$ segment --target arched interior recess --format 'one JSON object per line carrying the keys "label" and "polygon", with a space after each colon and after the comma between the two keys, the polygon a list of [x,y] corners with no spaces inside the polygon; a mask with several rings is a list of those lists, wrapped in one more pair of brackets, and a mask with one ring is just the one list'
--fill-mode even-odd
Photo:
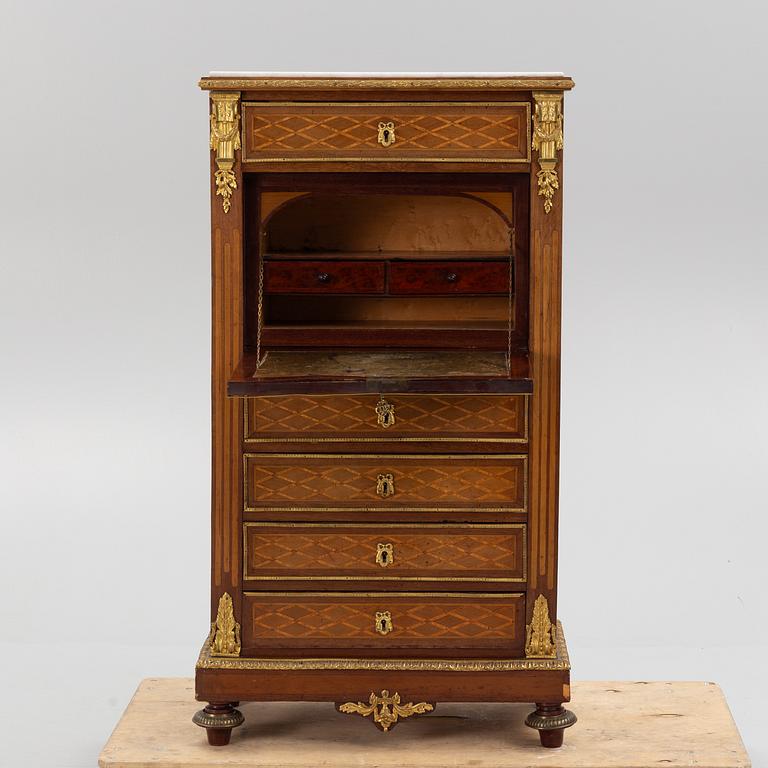
{"label": "arched interior recess", "polygon": [[[290,252],[355,253],[396,251],[420,254],[433,252],[506,253],[509,247],[510,225],[508,214],[486,200],[467,194],[442,195],[372,194],[349,195],[329,194],[309,194],[286,202],[272,212],[265,224],[267,235],[267,249],[269,253]],[[511,194],[497,201],[502,205],[511,207]]]}

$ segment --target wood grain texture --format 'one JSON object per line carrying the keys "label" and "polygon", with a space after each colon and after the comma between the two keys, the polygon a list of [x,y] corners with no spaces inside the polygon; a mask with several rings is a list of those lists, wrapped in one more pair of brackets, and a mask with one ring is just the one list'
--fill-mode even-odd
{"label": "wood grain texture", "polygon": [[[393,649],[420,649],[432,652],[455,652],[459,649],[495,649],[510,656],[519,655],[523,645],[525,594],[478,595],[474,594],[407,594],[388,592],[359,594],[339,592],[282,593],[246,592],[243,598],[243,647],[249,655],[263,649],[355,650],[374,649],[388,653]],[[385,636],[377,631],[377,613],[386,612],[391,616],[392,628]]]}
{"label": "wood grain texture", "polygon": [[[364,438],[384,441],[396,437],[431,438],[461,437],[468,438],[498,437],[523,441],[527,438],[526,417],[526,398],[522,395],[396,395],[385,393],[381,394],[359,395],[302,395],[247,399],[245,441],[259,437],[309,439],[325,436],[344,438]],[[395,423],[385,429],[377,422],[376,405],[383,398],[394,408]]]}
{"label": "wood grain texture", "polygon": [[[527,161],[529,157],[528,103],[513,103],[494,105],[408,104],[292,104],[244,103],[243,108],[244,142],[244,162],[248,163],[266,159],[299,158],[312,160],[333,158],[354,160],[446,158],[457,159]],[[393,122],[397,140],[386,148],[378,142],[378,126],[380,122]]]}
{"label": "wood grain texture", "polygon": [[265,290],[269,293],[369,294],[382,294],[385,289],[385,264],[381,262],[372,262],[303,260],[286,262],[266,262],[265,267]]}
{"label": "wood grain texture", "polygon": [[[212,180],[211,183],[212,266],[212,570],[211,615],[215,619],[219,598],[223,592],[229,592],[235,602],[235,612],[239,611],[239,588],[241,569],[241,537],[240,514],[242,508],[241,473],[239,457],[242,434],[242,403],[226,397],[227,382],[242,356],[243,348],[242,245],[243,221],[242,174],[237,152],[234,171],[238,186],[232,196],[230,212],[225,213]],[[211,179],[216,164],[211,160]]]}
{"label": "wood grain texture", "polygon": [[[275,507],[373,507],[383,512],[405,506],[424,507],[471,507],[480,510],[484,505],[524,510],[526,506],[526,456],[467,456],[429,455],[393,456],[339,455],[245,454],[245,510],[250,511]],[[382,474],[392,474],[395,491],[384,498],[377,493],[377,477]]]}
{"label": "wood grain texture", "polygon": [[[508,364],[502,352],[426,351],[381,350],[366,352],[323,350],[297,352],[279,350],[270,353],[262,367],[257,370],[254,355],[247,354],[232,375],[228,387],[229,395],[334,394],[340,395],[376,392],[399,393],[472,393],[483,394],[506,393],[529,393],[532,389],[528,358],[525,354],[513,355]],[[305,333],[306,343],[311,343],[312,333]]]}
{"label": "wood grain texture", "polygon": [[750,768],[751,764],[721,689],[716,684],[700,682],[607,682],[575,681],[572,685],[574,709],[578,709],[579,723],[566,733],[566,749],[541,751],[536,732],[522,725],[531,704],[443,703],[447,685],[458,697],[466,686],[461,676],[447,676],[447,682],[419,682],[394,676],[360,678],[348,672],[333,682],[340,700],[365,701],[371,690],[380,691],[383,685],[400,692],[405,701],[423,701],[438,693],[436,712],[404,722],[395,735],[384,735],[360,718],[337,713],[331,703],[306,702],[242,704],[246,724],[234,732],[230,747],[213,751],[207,745],[202,731],[195,731],[189,720],[201,704],[195,701],[192,679],[151,678],[143,680],[99,756],[99,768],[303,768],[322,765],[337,768],[372,768],[391,764],[395,737],[398,768],[437,768],[471,764],[475,768],[527,768],[533,764],[547,768],[636,768],[642,766],[729,768]]}
{"label": "wood grain texture", "polygon": [[[536,597],[541,593],[547,597],[552,622],[557,618],[557,528],[559,505],[559,481],[561,314],[562,253],[561,247],[562,207],[562,190],[555,195],[552,210],[546,214],[534,177],[532,177],[530,191],[531,230],[530,264],[530,338],[529,349],[534,390],[530,405],[530,503],[529,558],[530,568],[528,598],[529,619]],[[559,153],[558,170],[562,187],[562,153]]]}
{"label": "wood grain texture", "polygon": [[[374,523],[366,525],[287,525],[244,523],[244,579],[299,578],[321,577],[325,582],[336,577],[391,581],[387,588],[401,589],[416,579],[459,579],[481,583],[486,579],[503,579],[508,582],[525,581],[525,526],[521,524],[497,527],[403,526]],[[381,565],[380,544],[387,547],[387,559]]]}
{"label": "wood grain texture", "polygon": [[508,291],[510,267],[506,261],[498,261],[479,263],[464,261],[439,261],[423,262],[394,262],[389,265],[389,275],[388,286],[390,294],[413,294],[417,295],[444,294],[504,294]]}
{"label": "wood grain texture", "polygon": [[[197,696],[207,702],[290,699],[361,700],[384,686],[421,700],[534,701],[553,711],[570,696],[568,658],[545,662],[524,659],[526,612],[540,593],[548,598],[552,620],[556,614],[559,417],[562,188],[546,214],[529,158],[531,92],[492,90],[421,90],[417,101],[396,83],[362,106],[360,96],[376,92],[360,84],[331,95],[327,90],[261,91],[262,102],[243,108],[243,139],[248,165],[237,154],[232,209],[224,214],[219,197],[212,195],[213,289],[213,410],[212,607],[225,590],[231,594],[242,637],[241,657],[198,667]],[[374,418],[379,396],[395,400],[396,424],[384,430]],[[378,121],[395,121],[397,159],[377,142]],[[261,257],[267,253],[263,335],[257,337]],[[375,558],[381,544],[394,557],[385,568]],[[377,622],[376,613],[391,613],[392,630]],[[257,338],[267,361],[255,369]],[[301,91],[301,104],[285,104]],[[523,108],[501,103],[520,98]]]}

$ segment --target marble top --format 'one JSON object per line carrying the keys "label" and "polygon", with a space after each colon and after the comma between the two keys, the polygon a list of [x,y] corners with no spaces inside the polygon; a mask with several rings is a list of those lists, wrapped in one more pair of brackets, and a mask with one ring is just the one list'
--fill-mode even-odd
{"label": "marble top", "polygon": [[352,91],[357,90],[375,90],[442,89],[455,91],[481,89],[502,91],[529,90],[570,90],[574,84],[571,78],[558,72],[361,72],[299,72],[257,71],[213,71],[199,81],[199,86],[205,90],[220,90],[273,91],[311,89]]}
{"label": "marble top", "polygon": [[369,72],[312,72],[260,71],[211,71],[207,76],[213,78],[305,78],[437,78],[455,79],[460,78],[546,78],[561,78],[566,76],[561,72]]}

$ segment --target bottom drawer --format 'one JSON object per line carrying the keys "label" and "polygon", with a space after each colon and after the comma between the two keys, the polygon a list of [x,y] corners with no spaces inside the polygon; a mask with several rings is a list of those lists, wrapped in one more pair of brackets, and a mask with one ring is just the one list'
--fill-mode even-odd
{"label": "bottom drawer", "polygon": [[304,649],[330,651],[356,649],[425,649],[437,651],[455,649],[493,649],[513,656],[522,654],[524,643],[525,593],[354,593],[308,592],[301,593],[245,592],[243,599],[242,641],[245,653],[270,649]]}

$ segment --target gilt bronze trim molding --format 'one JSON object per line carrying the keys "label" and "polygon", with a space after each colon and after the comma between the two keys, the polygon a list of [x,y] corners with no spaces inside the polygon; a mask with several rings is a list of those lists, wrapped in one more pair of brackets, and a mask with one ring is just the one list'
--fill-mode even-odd
{"label": "gilt bronze trim molding", "polygon": [[548,659],[406,659],[330,658],[225,658],[211,656],[209,642],[205,643],[199,656],[196,668],[200,670],[211,669],[278,671],[299,671],[314,670],[337,671],[359,670],[374,671],[417,671],[462,672],[569,671],[571,667],[562,627],[558,621],[556,656]]}
{"label": "gilt bronze trim molding", "polygon": [[401,704],[399,693],[390,694],[385,688],[379,695],[371,691],[368,704],[349,702],[339,705],[338,710],[343,713],[358,714],[364,717],[373,716],[373,723],[385,733],[398,722],[399,718],[405,718],[418,714],[422,714],[434,710],[434,705],[427,702]]}
{"label": "gilt bronze trim molding", "polygon": [[531,623],[526,626],[526,643],[525,650],[527,658],[552,658],[557,656],[557,629],[550,620],[548,602],[545,596],[541,594],[535,599]]}
{"label": "gilt bronze trim molding", "polygon": [[544,198],[544,209],[547,214],[551,211],[555,193],[559,188],[559,179],[557,169],[557,151],[563,149],[562,93],[543,92],[535,91],[533,95],[535,106],[533,117],[533,128],[532,149],[539,152],[538,164],[540,169],[537,173],[538,195]]}
{"label": "gilt bronze trim molding", "polygon": [[228,592],[224,592],[219,600],[216,620],[212,624],[208,642],[211,656],[236,657],[240,655],[241,648],[240,631],[240,624],[235,620],[232,599]]}
{"label": "gilt bronze trim molding", "polygon": [[228,213],[231,207],[231,199],[237,183],[234,171],[235,151],[241,149],[240,131],[239,92],[227,92],[223,93],[213,91],[211,95],[210,136],[210,149],[215,151],[216,169],[214,173],[214,182],[216,186],[216,195],[222,197],[223,212]]}

